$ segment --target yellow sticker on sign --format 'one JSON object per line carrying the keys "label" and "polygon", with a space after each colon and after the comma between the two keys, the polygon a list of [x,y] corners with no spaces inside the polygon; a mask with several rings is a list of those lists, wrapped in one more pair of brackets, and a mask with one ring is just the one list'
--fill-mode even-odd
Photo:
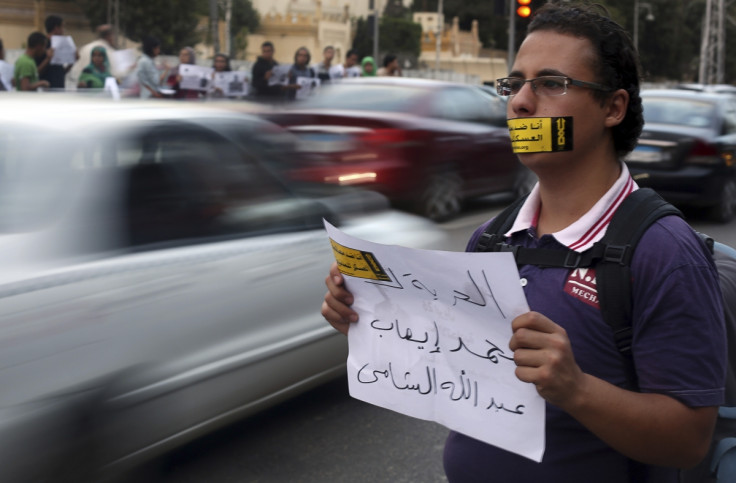
{"label": "yellow sticker on sign", "polygon": [[344,246],[330,239],[334,255],[340,272],[353,277],[391,282],[392,281],[376,258],[373,253],[354,249]]}
{"label": "yellow sticker on sign", "polygon": [[571,116],[566,117],[557,117],[519,118],[507,120],[513,152],[518,154],[525,153],[568,151],[573,150],[572,128],[573,124]]}

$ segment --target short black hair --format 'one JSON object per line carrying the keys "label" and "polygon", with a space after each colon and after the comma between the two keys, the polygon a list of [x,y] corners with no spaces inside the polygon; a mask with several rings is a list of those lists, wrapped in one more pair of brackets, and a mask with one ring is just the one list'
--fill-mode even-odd
{"label": "short black hair", "polygon": [[386,67],[395,60],[397,59],[397,56],[393,54],[387,54],[384,56],[383,63],[383,67]]}
{"label": "short black hair", "polygon": [[351,49],[347,51],[345,58],[348,58],[353,55],[357,55],[360,59],[360,56],[356,50],[355,49]]}
{"label": "short black hair", "polygon": [[274,49],[274,46],[272,42],[270,41],[265,41],[261,44],[261,48],[268,47]]}
{"label": "short black hair", "polygon": [[333,46],[331,45],[329,45],[325,47],[324,46],[323,53],[330,49],[335,50]]}
{"label": "short black hair", "polygon": [[153,51],[155,48],[160,46],[160,41],[156,37],[150,36],[144,36],[142,39],[142,49],[143,53],[150,57],[153,57]]}
{"label": "short black hair", "polygon": [[56,15],[48,15],[45,20],[45,28],[47,33],[49,33],[57,27],[61,26],[63,23],[63,19]]}
{"label": "short black hair", "polygon": [[47,40],[47,35],[37,31],[30,34],[27,39],[27,48],[34,48],[40,45],[46,46]]}
{"label": "short black hair", "polygon": [[[630,36],[621,26],[610,18],[606,9],[599,5],[575,4],[552,4],[548,3],[538,10],[532,19],[527,30],[527,34],[537,31],[551,31],[586,39],[590,41],[598,58],[592,67],[596,77],[595,81],[608,87],[613,91],[624,88],[630,96],[626,114],[622,122],[612,128],[614,145],[618,155],[622,157],[634,149],[644,124],[642,103],[640,95],[640,72],[638,56]],[[601,103],[609,96],[610,92],[590,91]]]}
{"label": "short black hair", "polygon": [[231,71],[230,57],[227,54],[223,53],[218,53],[214,56],[213,61],[213,65],[214,67],[214,62],[218,57],[221,58],[225,59],[226,63],[226,66],[225,71]]}
{"label": "short black hair", "polygon": [[297,56],[300,51],[305,51],[307,55],[307,58],[306,65],[310,65],[309,64],[311,60],[311,54],[307,47],[302,46],[295,51],[294,57],[294,61],[295,65],[297,62]]}

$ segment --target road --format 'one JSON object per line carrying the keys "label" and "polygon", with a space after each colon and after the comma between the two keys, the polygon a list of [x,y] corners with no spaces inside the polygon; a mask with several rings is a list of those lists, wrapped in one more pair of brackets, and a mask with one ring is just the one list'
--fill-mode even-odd
{"label": "road", "polygon": [[[340,379],[249,419],[206,437],[148,465],[126,477],[125,481],[152,481],[168,483],[219,482],[253,482],[264,483],[290,481],[307,483],[338,482],[364,483],[387,482],[418,482],[429,483],[446,481],[442,468],[442,450],[447,430],[436,424],[415,419],[364,403],[348,397],[346,380]],[[450,235],[449,250],[463,250],[468,236],[473,229],[502,208],[504,200],[490,199],[472,205],[461,218],[441,225]],[[695,228],[725,243],[736,246],[736,221],[723,225],[705,221],[699,212],[688,211],[685,216]]]}

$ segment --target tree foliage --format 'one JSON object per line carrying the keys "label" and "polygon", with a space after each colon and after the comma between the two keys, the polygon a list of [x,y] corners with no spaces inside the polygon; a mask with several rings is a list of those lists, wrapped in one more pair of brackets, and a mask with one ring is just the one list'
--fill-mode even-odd
{"label": "tree foliage", "polygon": [[[206,39],[197,28],[202,18],[208,18],[209,10],[209,0],[120,0],[120,23],[122,34],[135,41],[140,41],[144,35],[153,35],[161,41],[163,54],[176,54],[182,46],[192,46]],[[259,17],[249,0],[233,0],[231,31],[233,37],[243,37],[245,33],[255,31],[259,24]],[[108,21],[108,1],[96,0],[74,0],[86,15],[93,28]],[[224,19],[224,2],[220,2],[220,19]]]}
{"label": "tree foliage", "polygon": [[[388,53],[396,54],[403,58],[417,59],[421,52],[421,25],[415,23],[404,18],[382,17],[379,22],[379,51],[381,55]],[[373,55],[373,23],[372,18],[367,19],[359,18],[356,24],[356,33],[352,48],[356,50],[361,58]],[[375,59],[377,64],[381,65],[381,59]]]}

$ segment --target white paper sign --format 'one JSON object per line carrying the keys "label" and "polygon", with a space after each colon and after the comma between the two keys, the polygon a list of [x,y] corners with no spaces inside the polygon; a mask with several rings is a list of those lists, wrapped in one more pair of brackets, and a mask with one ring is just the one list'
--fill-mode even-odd
{"label": "white paper sign", "polygon": [[358,66],[353,66],[345,70],[345,77],[349,78],[353,78],[360,77],[362,72],[360,67]]}
{"label": "white paper sign", "polygon": [[291,64],[280,64],[273,67],[271,76],[268,83],[270,86],[277,85],[287,85],[288,83],[289,72],[291,68]]}
{"label": "white paper sign", "polygon": [[213,67],[207,67],[188,64],[183,64],[179,66],[179,75],[181,75],[181,80],[179,84],[180,88],[183,89],[203,91],[208,91],[212,84],[212,79],[214,71]]}
{"label": "white paper sign", "polygon": [[112,74],[119,75],[123,75],[129,72],[135,64],[137,59],[137,55],[135,49],[125,49],[121,50],[114,50],[111,54],[108,50],[108,55],[111,55],[112,59],[112,64],[116,70]]}
{"label": "white paper sign", "polygon": [[76,47],[71,36],[65,36],[53,35],[51,38],[51,46],[54,50],[54,54],[50,62],[51,64],[58,65],[65,65],[74,64],[76,61]]}
{"label": "white paper sign", "polygon": [[331,80],[337,80],[342,79],[345,75],[345,70],[343,65],[341,64],[337,64],[339,65],[332,66],[329,70],[329,76]]}
{"label": "white paper sign", "polygon": [[246,73],[237,71],[232,71],[228,72],[221,72],[215,73],[214,83],[214,87],[222,91],[224,97],[245,96],[249,94],[249,80]]}
{"label": "white paper sign", "polygon": [[120,92],[118,84],[114,77],[108,77],[105,79],[104,90],[105,92],[109,92],[114,100],[120,100]]}
{"label": "white paper sign", "polygon": [[296,100],[303,100],[316,93],[320,86],[321,82],[319,78],[301,77],[297,77],[296,82],[300,87],[296,92]]}
{"label": "white paper sign", "polygon": [[539,462],[543,457],[545,441],[545,403],[532,384],[525,383],[516,378],[512,352],[508,346],[513,318],[529,311],[512,253],[462,253],[422,250],[382,245],[351,237],[325,222],[335,257],[355,300],[353,307],[360,316],[359,322],[351,325],[348,334],[349,351],[348,372],[350,394],[355,398],[417,418],[434,421],[456,431]]}
{"label": "white paper sign", "polygon": [[12,91],[12,80],[14,73],[14,65],[8,63],[0,59],[0,82],[2,82],[4,87],[6,91]]}

